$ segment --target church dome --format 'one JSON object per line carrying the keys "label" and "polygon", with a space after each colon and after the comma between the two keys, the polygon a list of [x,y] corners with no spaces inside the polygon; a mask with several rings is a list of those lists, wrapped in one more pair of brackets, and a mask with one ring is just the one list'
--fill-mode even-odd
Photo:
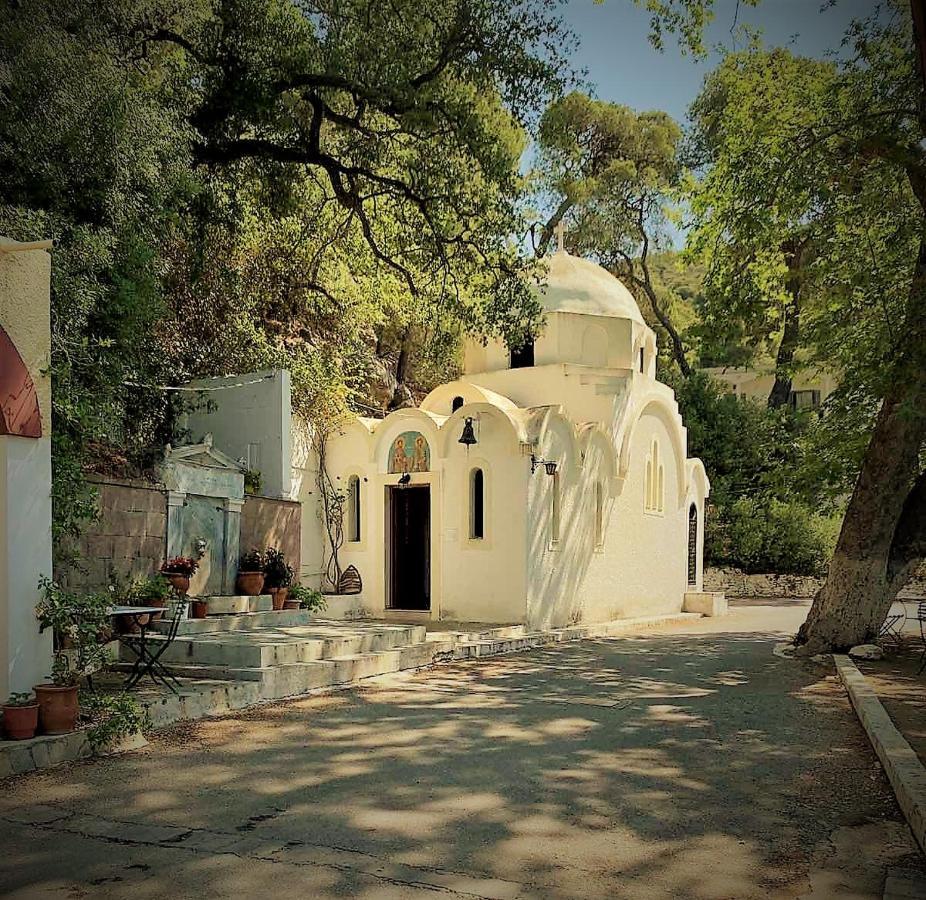
{"label": "church dome", "polygon": [[560,250],[548,258],[548,270],[546,283],[538,288],[544,311],[586,314],[628,319],[641,324],[645,323],[634,297],[622,282],[596,263]]}

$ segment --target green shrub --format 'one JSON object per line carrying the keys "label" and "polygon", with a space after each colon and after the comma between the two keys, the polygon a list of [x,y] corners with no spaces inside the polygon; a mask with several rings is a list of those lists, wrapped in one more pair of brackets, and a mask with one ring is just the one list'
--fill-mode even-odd
{"label": "green shrub", "polygon": [[291,586],[289,590],[289,595],[290,599],[298,601],[300,605],[300,609],[316,612],[323,610],[327,604],[323,594],[319,591],[297,583]]}
{"label": "green shrub", "polygon": [[741,497],[725,508],[711,507],[707,521],[705,555],[707,564],[733,566],[749,573],[771,573],[822,576],[833,548],[835,529],[831,520],[813,514],[807,506],[796,500],[782,500],[766,497]]}

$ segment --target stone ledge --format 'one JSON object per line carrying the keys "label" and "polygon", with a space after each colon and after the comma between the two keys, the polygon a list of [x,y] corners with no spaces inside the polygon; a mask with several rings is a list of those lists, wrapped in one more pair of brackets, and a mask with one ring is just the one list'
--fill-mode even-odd
{"label": "stone ledge", "polygon": [[691,591],[684,594],[683,611],[690,613],[698,613],[707,617],[713,617],[726,615],[728,611],[728,605],[724,592],[698,591]]}
{"label": "stone ledge", "polygon": [[833,657],[840,678],[847,690],[850,700],[887,775],[899,804],[920,847],[926,852],[926,769],[902,734],[895,726],[869,683],[848,656],[835,653]]}
{"label": "stone ledge", "polygon": [[92,755],[92,749],[85,731],[79,730],[62,735],[41,735],[28,740],[14,741],[0,741],[0,778],[23,774]]}

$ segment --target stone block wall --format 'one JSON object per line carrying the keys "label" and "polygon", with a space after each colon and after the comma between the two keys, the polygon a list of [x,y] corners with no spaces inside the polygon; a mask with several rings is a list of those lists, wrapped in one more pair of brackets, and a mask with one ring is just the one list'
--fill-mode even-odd
{"label": "stone block wall", "polygon": [[280,500],[255,496],[248,496],[243,507],[241,519],[240,546],[242,554],[254,547],[261,549],[272,547],[282,550],[298,575],[301,570],[301,508],[299,502]]}
{"label": "stone block wall", "polygon": [[[707,568],[704,573],[704,591],[723,591],[727,597],[779,597],[812,598],[823,584],[824,579],[804,576],[769,574],[760,574],[748,575],[736,569]],[[899,594],[899,599],[926,599],[926,565],[923,565]]]}
{"label": "stone block wall", "polygon": [[723,591],[727,597],[779,597],[812,598],[823,583],[822,579],[803,576],[771,574],[746,574],[736,569],[707,568],[704,573],[703,587],[705,591]]}
{"label": "stone block wall", "polygon": [[[166,555],[167,539],[167,493],[163,485],[143,481],[95,477],[89,478],[98,491],[98,519],[87,526],[73,548],[77,553],[77,563],[57,566],[55,576],[62,585],[71,589],[98,590],[109,585],[111,569],[130,579],[149,576],[158,570]],[[301,541],[301,513],[299,503],[249,496],[245,501],[241,518],[241,548],[274,546],[284,551],[295,569],[299,572]]]}
{"label": "stone block wall", "polygon": [[87,526],[75,546],[78,556],[77,563],[57,572],[56,577],[68,588],[100,589],[109,583],[111,570],[131,579],[149,575],[157,570],[164,559],[166,550],[167,506],[166,491],[159,485],[137,480],[90,477],[98,492],[98,519]]}

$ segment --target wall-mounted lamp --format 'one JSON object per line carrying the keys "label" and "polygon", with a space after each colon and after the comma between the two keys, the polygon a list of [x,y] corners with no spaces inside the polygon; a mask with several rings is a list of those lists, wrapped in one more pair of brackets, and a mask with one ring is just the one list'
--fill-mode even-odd
{"label": "wall-mounted lamp", "polygon": [[478,443],[474,430],[472,417],[466,417],[463,430],[458,442],[468,447]]}
{"label": "wall-mounted lamp", "polygon": [[531,475],[535,472],[537,468],[543,466],[545,469],[547,474],[551,476],[555,474],[557,469],[557,462],[543,459],[531,454]]}
{"label": "wall-mounted lamp", "polygon": [[405,487],[410,483],[411,479],[411,474],[407,472],[402,474],[398,481],[398,485],[401,487]]}

